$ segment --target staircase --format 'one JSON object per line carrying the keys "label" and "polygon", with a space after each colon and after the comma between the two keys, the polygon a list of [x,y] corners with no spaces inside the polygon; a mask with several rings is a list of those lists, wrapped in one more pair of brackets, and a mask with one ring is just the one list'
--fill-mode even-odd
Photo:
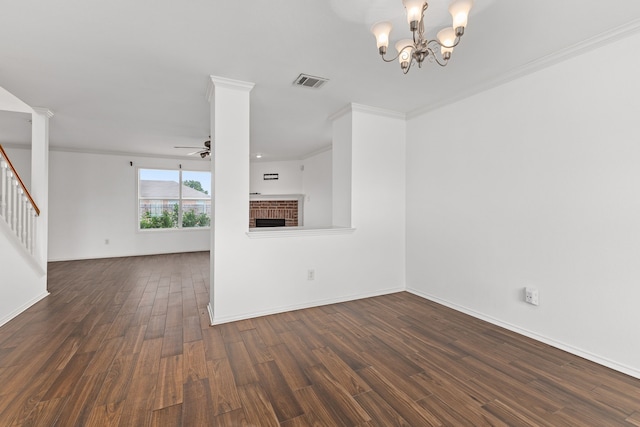
{"label": "staircase", "polygon": [[0,326],[6,323],[26,309],[48,295],[46,267],[38,258],[38,227],[41,220],[40,211],[9,159],[5,150],[0,146]]}
{"label": "staircase", "polygon": [[[4,149],[0,145],[0,327],[28,308],[47,296],[48,201],[49,139],[49,119],[54,115],[50,110],[40,107],[31,107],[0,86],[0,115],[17,113],[29,115],[31,124],[31,142],[30,191],[28,191]],[[38,200],[37,206],[33,199]]]}
{"label": "staircase", "polygon": [[28,252],[33,256],[34,253],[36,226],[36,219],[40,211],[8,157],[2,146],[0,144],[0,217]]}

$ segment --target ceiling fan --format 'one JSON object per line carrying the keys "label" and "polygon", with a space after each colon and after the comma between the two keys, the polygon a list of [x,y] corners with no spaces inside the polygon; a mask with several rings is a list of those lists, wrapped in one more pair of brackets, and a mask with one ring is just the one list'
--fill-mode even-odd
{"label": "ceiling fan", "polygon": [[192,155],[199,154],[201,158],[205,158],[210,155],[211,151],[211,142],[212,141],[208,140],[204,142],[204,147],[182,146],[174,146],[174,148],[187,148],[198,149],[198,151],[193,151],[195,152],[188,153],[188,155]]}

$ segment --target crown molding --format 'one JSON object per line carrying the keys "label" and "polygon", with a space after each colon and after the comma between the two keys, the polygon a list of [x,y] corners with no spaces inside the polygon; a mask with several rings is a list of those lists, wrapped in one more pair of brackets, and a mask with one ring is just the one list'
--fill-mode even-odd
{"label": "crown molding", "polygon": [[332,114],[328,117],[328,121],[334,121],[339,118],[351,112],[352,108],[351,104],[348,104]]}
{"label": "crown molding", "polygon": [[54,113],[50,110],[48,108],[40,107],[34,107],[32,108],[35,113],[45,116],[48,118],[52,118],[54,115]]}
{"label": "crown molding", "polygon": [[[210,157],[203,159],[190,156],[178,156],[158,154],[153,154],[136,152],[101,150],[83,149],[68,147],[54,146],[50,146],[48,151],[84,154],[98,155],[127,156],[164,159],[177,160],[185,160],[198,161],[209,160]],[[32,149],[31,144],[2,143],[3,147],[11,149],[17,149],[30,150]]]}
{"label": "crown molding", "polygon": [[364,105],[362,104],[352,103],[352,112],[359,112],[391,118],[406,120],[406,114],[402,112],[375,107]]}
{"label": "crown molding", "polygon": [[63,147],[57,146],[55,147],[50,147],[50,151],[85,154],[100,155],[125,156],[130,156],[151,158],[174,159],[172,160],[182,159],[195,160],[199,160],[192,157],[181,156],[177,156],[158,154],[154,154],[134,152],[120,151],[101,150],[85,149],[79,149],[68,147]]}
{"label": "crown molding", "polygon": [[411,119],[441,108],[477,94],[505,84],[509,82],[549,67],[619,40],[630,36],[640,31],[640,19],[636,19],[626,24],[606,31],[597,35],[555,52],[532,61],[523,65],[507,71],[493,79],[481,83],[470,88],[455,96],[446,99],[411,111],[407,113],[406,118]]}
{"label": "crown molding", "polygon": [[215,90],[215,87],[225,88],[239,90],[250,92],[256,84],[254,83],[237,80],[221,77],[210,75],[210,79],[207,87],[206,94],[207,99],[210,103],[212,101]]}
{"label": "crown molding", "polygon": [[303,155],[300,158],[300,160],[305,160],[312,157],[325,152],[332,150],[332,144],[328,144],[328,145],[322,147],[318,149]]}
{"label": "crown molding", "polygon": [[375,107],[365,105],[356,103],[350,103],[336,112],[329,116],[328,120],[333,121],[349,113],[354,112],[358,112],[375,115],[383,117],[406,120],[406,114],[401,112]]}

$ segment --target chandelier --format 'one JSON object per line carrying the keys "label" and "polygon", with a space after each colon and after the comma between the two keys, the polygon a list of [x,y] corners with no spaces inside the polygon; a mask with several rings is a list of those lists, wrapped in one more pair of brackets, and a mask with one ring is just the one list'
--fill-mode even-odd
{"label": "chandelier", "polygon": [[412,39],[404,39],[399,41],[394,45],[398,53],[395,57],[389,59],[385,57],[389,41],[389,35],[392,29],[391,22],[380,22],[374,25],[371,29],[377,40],[377,46],[382,59],[386,62],[399,61],[403,73],[407,74],[412,65],[416,62],[419,68],[426,58],[443,67],[447,65],[453,50],[459,43],[467,24],[468,14],[473,4],[473,0],[454,0],[449,7],[449,11],[453,19],[453,25],[438,31],[436,39],[428,40],[424,34],[424,14],[430,4],[425,0],[403,0],[407,15],[410,30],[413,35]]}

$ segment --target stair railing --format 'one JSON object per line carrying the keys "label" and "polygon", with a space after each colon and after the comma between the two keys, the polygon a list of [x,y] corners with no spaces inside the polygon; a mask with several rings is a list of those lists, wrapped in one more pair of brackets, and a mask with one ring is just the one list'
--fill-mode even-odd
{"label": "stair railing", "polygon": [[0,216],[8,225],[12,231],[30,253],[33,255],[34,251],[36,228],[36,218],[40,215],[40,211],[23,182],[19,176],[2,146],[0,144]]}

